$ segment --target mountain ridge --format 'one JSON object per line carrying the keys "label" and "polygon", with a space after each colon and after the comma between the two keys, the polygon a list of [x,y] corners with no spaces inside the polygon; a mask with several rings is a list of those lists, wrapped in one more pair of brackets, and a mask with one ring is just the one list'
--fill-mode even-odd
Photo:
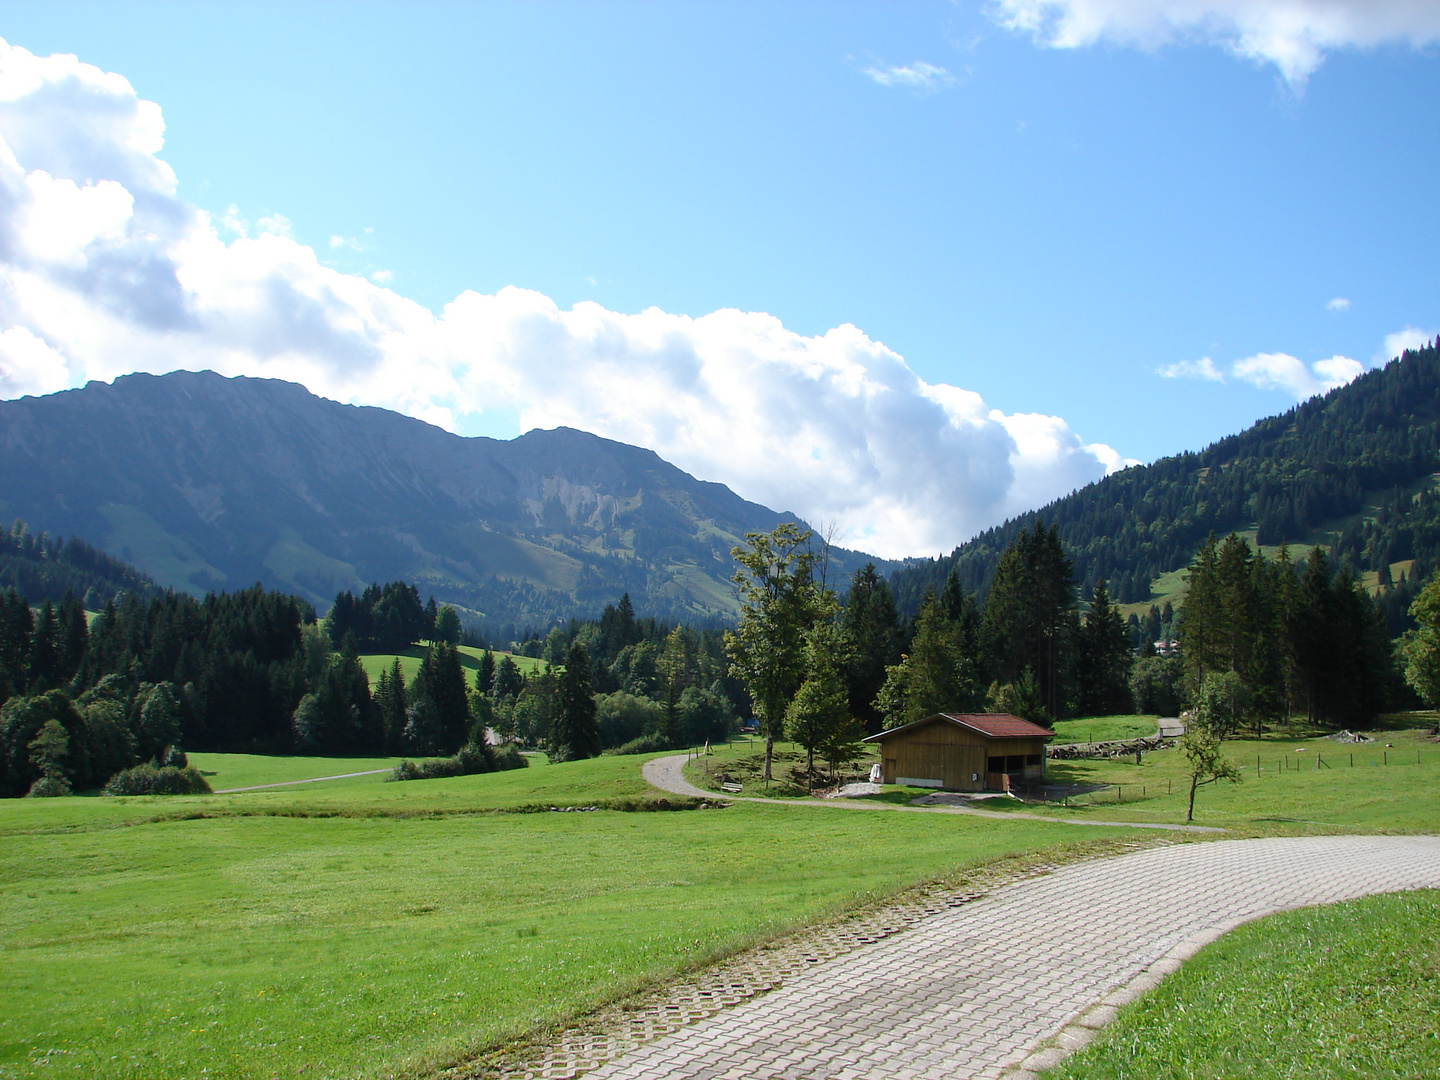
{"label": "mountain ridge", "polygon": [[[745,500],[722,484],[696,479],[649,451],[573,429],[533,430],[511,440],[461,436],[382,408],[329,401],[292,382],[202,372],[174,372],[164,375],[135,374],[50,395],[0,403],[0,515],[24,518],[34,528],[82,536],[142,568],[163,585],[199,593],[260,583],[293,591],[324,609],[340,590],[404,577],[487,624],[541,625],[593,610],[629,591],[634,602],[659,618],[731,618],[738,606],[729,583],[731,547],[748,531],[767,531],[794,517]],[[870,557],[837,549],[831,555],[841,570],[855,569]]]}

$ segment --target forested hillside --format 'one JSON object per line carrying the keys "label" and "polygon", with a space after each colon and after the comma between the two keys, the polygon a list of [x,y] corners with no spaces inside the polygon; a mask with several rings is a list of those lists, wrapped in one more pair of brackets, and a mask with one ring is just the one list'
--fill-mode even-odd
{"label": "forested hillside", "polygon": [[93,611],[129,591],[147,597],[160,591],[155,582],[134,567],[74,537],[68,540],[30,531],[25,522],[17,520],[8,531],[0,530],[0,592],[12,589],[36,606],[46,599],[58,604],[68,595]]}
{"label": "forested hillside", "polygon": [[963,590],[985,594],[1000,555],[1022,531],[1041,521],[1055,525],[1087,596],[1102,577],[1119,603],[1144,602],[1159,575],[1185,567],[1209,534],[1250,533],[1258,544],[1324,543],[1336,563],[1346,563],[1358,574],[1371,570],[1388,582],[1394,565],[1412,560],[1406,579],[1423,581],[1440,563],[1440,498],[1432,480],[1440,466],[1440,347],[1440,340],[1366,373],[1347,386],[1308,401],[1196,453],[1187,453],[1121,472],[984,533],[956,549],[949,557],[911,563],[891,579],[902,610],[915,611],[926,589],[940,590],[953,569]]}

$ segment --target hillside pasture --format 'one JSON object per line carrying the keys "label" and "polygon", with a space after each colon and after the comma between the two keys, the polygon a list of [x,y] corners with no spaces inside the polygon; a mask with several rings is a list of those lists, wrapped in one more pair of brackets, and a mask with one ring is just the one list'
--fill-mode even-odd
{"label": "hillside pasture", "polygon": [[[349,778],[346,774],[393,768],[400,758],[368,758],[284,756],[210,753],[198,752],[187,754],[190,764],[199,769],[214,790],[310,781],[325,784],[350,784],[357,780],[373,783],[384,779],[383,775]],[[344,781],[317,779],[325,777],[344,777]]]}
{"label": "hillside pasture", "polygon": [[1133,739],[1154,735],[1158,728],[1158,716],[1124,714],[1109,716],[1080,718],[1058,721],[1049,725],[1059,736],[1052,741],[1052,745],[1083,743]]}
{"label": "hillside pasture", "polygon": [[[1397,726],[1429,721],[1432,714],[1404,714],[1381,719],[1389,727],[1372,733],[1378,741],[1366,744],[1338,743],[1320,736],[1225,740],[1224,755],[1241,767],[1243,782],[1202,785],[1197,795],[1194,824],[1223,827],[1243,835],[1296,835],[1312,832],[1433,832],[1440,821],[1440,743],[1423,728]],[[1185,759],[1176,748],[1144,753],[1140,766],[1132,758],[1046,761],[1049,783],[1096,789],[1071,797],[1067,804],[1006,798],[986,799],[981,806],[985,811],[1042,815],[1074,821],[1099,820],[1185,824],[1189,790]],[[793,744],[777,742],[774,780],[768,789],[759,778],[764,742],[756,740],[718,746],[686,765],[685,776],[699,787],[718,792],[720,774],[741,781],[746,795],[803,800],[811,796],[790,778],[790,770],[803,764],[803,750]],[[895,786],[865,800],[901,806],[934,791]],[[846,780],[862,777],[876,757],[871,755],[847,769]],[[1142,719],[1148,735],[1156,730],[1154,718],[1098,718],[1108,723]],[[1057,723],[1057,728],[1090,722],[1081,720]]]}
{"label": "hillside pasture", "polygon": [[583,804],[615,791],[645,795],[637,757],[612,757],[497,774],[401,783],[355,781],[201,798],[6,800],[0,807],[0,979],[7,991],[0,1018],[0,1076],[169,1077],[383,1076],[421,1073],[535,1027],[547,1025],[715,956],[920,882],[1019,853],[1068,849],[1117,835],[1118,830],[1064,828],[1045,822],[1000,822],[915,813],[830,813],[764,805],[664,813],[492,813],[498,807]]}
{"label": "hillside pasture", "polygon": [[[359,658],[372,687],[377,683],[380,673],[390,671],[395,660],[399,658],[402,672],[408,684],[418,672],[427,650],[426,645],[412,645],[397,653],[374,653],[360,654]],[[545,670],[546,662],[541,659],[496,651],[494,655],[497,665],[503,656],[510,656],[523,675]],[[478,669],[485,650],[467,646],[458,646],[462,668],[471,674]],[[473,673],[469,679],[473,684]]]}

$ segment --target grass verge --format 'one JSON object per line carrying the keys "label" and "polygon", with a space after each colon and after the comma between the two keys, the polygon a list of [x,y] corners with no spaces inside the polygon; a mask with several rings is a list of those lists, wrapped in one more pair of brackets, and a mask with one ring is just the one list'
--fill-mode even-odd
{"label": "grass verge", "polygon": [[1205,1080],[1249,1076],[1310,1080],[1435,1077],[1440,1074],[1440,941],[1440,890],[1374,896],[1351,902],[1284,913],[1243,926],[1201,951],[1151,993],[1124,1009],[1094,1043],[1043,1075],[1048,1080]]}

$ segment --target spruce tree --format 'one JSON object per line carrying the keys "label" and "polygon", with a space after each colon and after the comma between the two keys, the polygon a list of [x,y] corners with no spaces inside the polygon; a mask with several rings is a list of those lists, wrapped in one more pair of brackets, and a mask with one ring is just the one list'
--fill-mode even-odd
{"label": "spruce tree", "polygon": [[1195,555],[1189,567],[1186,597],[1180,614],[1181,624],[1180,642],[1192,694],[1197,693],[1206,673],[1225,669],[1224,658],[1229,637],[1224,608],[1224,594],[1219,569],[1219,545],[1216,537],[1212,533]]}
{"label": "spruce tree", "polygon": [[846,653],[844,671],[851,714],[861,719],[867,729],[876,732],[882,725],[882,715],[875,703],[885,682],[886,668],[900,660],[899,621],[894,601],[885,580],[879,576],[872,562],[854,573],[842,618]]}
{"label": "spruce tree", "polygon": [[887,669],[886,681],[875,701],[887,727],[899,726],[942,712],[970,712],[982,707],[983,699],[973,658],[964,653],[962,627],[946,618],[940,603],[929,593],[922,604],[908,654]]}
{"label": "spruce tree", "polygon": [[525,680],[513,658],[507,654],[502,656],[496,666],[492,685],[490,689],[492,699],[497,705],[508,698],[513,701],[524,687]]}
{"label": "spruce tree", "polygon": [[599,753],[600,745],[596,704],[591,692],[588,655],[580,643],[573,643],[567,653],[565,666],[559,677],[557,692],[557,709],[551,737],[552,755],[558,762],[593,757]]}
{"label": "spruce tree", "polygon": [[487,647],[481,656],[474,678],[476,692],[488,698],[491,694],[495,676],[496,663],[494,653]]}
{"label": "spruce tree", "polygon": [[31,642],[28,669],[28,690],[32,695],[56,688],[63,679],[62,662],[62,645],[58,621],[52,604],[48,599],[43,602],[35,622]]}
{"label": "spruce tree", "polygon": [[998,561],[981,623],[981,633],[991,672],[1002,683],[1016,683],[1027,669],[1035,675],[1045,708],[1052,717],[1059,718],[1070,696],[1068,652],[1075,590],[1073,564],[1064,551],[1055,525],[1047,528],[1038,520],[1032,530],[1022,530]]}
{"label": "spruce tree", "polygon": [[1102,578],[1097,584],[1089,611],[1085,614],[1079,635],[1077,675],[1078,707],[1080,715],[1108,715],[1131,711],[1129,680],[1133,657],[1130,645],[1130,636],[1117,608],[1110,604],[1106,581]]}

